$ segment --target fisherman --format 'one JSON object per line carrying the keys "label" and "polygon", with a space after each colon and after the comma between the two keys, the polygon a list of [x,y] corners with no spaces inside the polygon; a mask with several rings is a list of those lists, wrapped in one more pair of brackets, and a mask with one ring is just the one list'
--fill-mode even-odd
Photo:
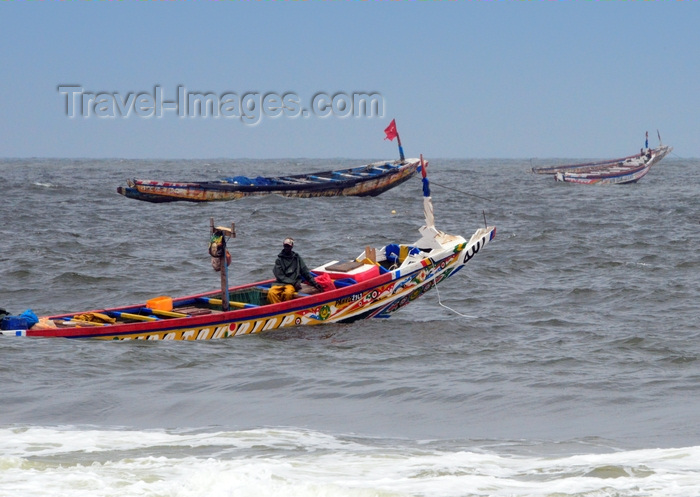
{"label": "fisherman", "polygon": [[271,287],[268,293],[268,299],[270,303],[276,303],[291,300],[295,292],[301,289],[302,279],[306,281],[320,291],[322,291],[322,286],[318,283],[310,272],[300,255],[292,250],[294,245],[294,240],[291,238],[286,238],[283,242],[283,250],[278,254],[273,271],[277,282]]}

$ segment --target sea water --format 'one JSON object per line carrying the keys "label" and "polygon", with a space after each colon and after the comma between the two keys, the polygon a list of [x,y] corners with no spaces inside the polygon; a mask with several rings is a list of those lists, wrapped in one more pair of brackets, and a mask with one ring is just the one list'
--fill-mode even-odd
{"label": "sea water", "polygon": [[[558,163],[553,160],[430,160],[429,173],[437,228],[468,237],[485,222],[498,227],[497,238],[454,277],[388,319],[285,330],[210,342],[108,342],[0,337],[0,497],[79,497],[452,496],[700,496],[700,255],[699,162],[670,155],[637,184],[600,187],[564,184],[529,172],[531,167]],[[0,160],[3,196],[0,206],[0,306],[16,315],[30,308],[39,315],[137,303],[159,295],[181,296],[217,288],[220,276],[212,270],[207,250],[210,217],[223,226],[235,221],[237,237],[230,242],[232,284],[268,278],[284,237],[292,236],[309,267],[358,256],[365,246],[416,240],[423,220],[421,184],[416,178],[375,198],[251,198],[233,202],[150,204],[124,198],[115,191],[127,178],[195,180],[225,176],[289,174],[355,166],[362,160],[197,161],[71,160]]]}

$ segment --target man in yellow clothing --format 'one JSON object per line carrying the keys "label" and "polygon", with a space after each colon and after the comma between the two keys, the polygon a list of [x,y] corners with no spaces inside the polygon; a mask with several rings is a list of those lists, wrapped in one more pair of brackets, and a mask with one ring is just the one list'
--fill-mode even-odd
{"label": "man in yellow clothing", "polygon": [[295,292],[299,290],[303,279],[316,288],[322,290],[321,285],[317,283],[299,254],[293,251],[294,241],[292,238],[286,238],[283,243],[283,250],[278,254],[273,271],[277,282],[271,287],[268,293],[268,299],[270,303],[276,303],[289,300],[293,298]]}

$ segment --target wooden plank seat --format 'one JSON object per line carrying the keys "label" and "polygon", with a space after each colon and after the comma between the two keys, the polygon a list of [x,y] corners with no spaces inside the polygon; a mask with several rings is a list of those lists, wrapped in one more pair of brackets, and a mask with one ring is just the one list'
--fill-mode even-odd
{"label": "wooden plank seat", "polygon": [[187,306],[177,307],[178,312],[185,314],[192,317],[197,316],[215,313],[220,311],[213,309],[209,308],[205,308],[194,305],[189,305]]}
{"label": "wooden plank seat", "polygon": [[325,267],[325,270],[335,272],[348,272],[352,270],[363,266],[362,262],[354,261],[347,261],[343,262],[339,262]]}

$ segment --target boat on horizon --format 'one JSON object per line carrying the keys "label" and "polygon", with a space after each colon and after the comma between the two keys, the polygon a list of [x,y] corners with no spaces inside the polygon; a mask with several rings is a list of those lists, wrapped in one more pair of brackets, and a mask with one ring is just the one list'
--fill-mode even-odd
{"label": "boat on horizon", "polygon": [[589,162],[543,167],[533,167],[532,172],[536,174],[545,174],[552,175],[556,181],[585,184],[623,184],[634,183],[646,175],[650,169],[672,151],[673,147],[663,144],[657,130],[659,138],[659,146],[653,149],[648,147],[648,132],[645,142],[645,148],[641,149],[640,153],[620,158]]}
{"label": "boat on horizon", "polygon": [[234,286],[228,284],[226,240],[235,236],[235,228],[216,227],[211,219],[212,237],[222,243],[217,252],[221,281],[220,289],[177,298],[162,295],[134,305],[102,308],[83,312],[64,313],[37,318],[37,323],[22,329],[20,317],[3,318],[0,334],[25,337],[89,338],[107,340],[203,340],[253,334],[283,328],[338,323],[351,323],[358,320],[388,317],[457,273],[481,251],[496,235],[495,225],[479,228],[468,238],[443,232],[435,228],[432,202],[426,168],[421,156],[425,224],[419,228],[420,238],[413,243],[393,243],[377,248],[366,247],[353,261],[332,260],[312,270],[318,280],[326,279],[323,292],[304,284],[291,301],[268,303],[267,291],[275,283],[273,279]]}
{"label": "boat on horizon", "polygon": [[611,164],[605,167],[599,168],[594,168],[578,172],[576,171],[563,171],[557,172],[554,176],[556,181],[583,184],[598,184],[603,185],[635,183],[649,172],[652,166],[658,162],[673,149],[665,146],[665,150],[657,151],[659,150],[650,151],[648,155],[644,155],[639,158],[627,160],[619,163]]}

